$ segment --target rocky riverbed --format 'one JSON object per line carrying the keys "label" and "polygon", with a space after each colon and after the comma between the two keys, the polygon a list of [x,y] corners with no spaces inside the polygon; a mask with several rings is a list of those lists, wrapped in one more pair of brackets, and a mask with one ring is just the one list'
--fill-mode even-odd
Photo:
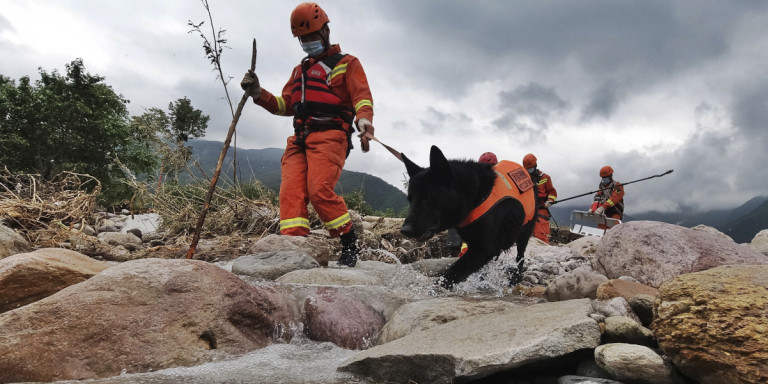
{"label": "rocky riverbed", "polygon": [[337,245],[318,232],[304,239],[265,234],[223,243],[211,238],[202,243],[204,260],[182,260],[183,242],[166,238],[148,226],[131,228],[117,215],[113,228],[79,229],[58,248],[35,249],[11,229],[0,225],[0,364],[0,382],[87,380],[91,382],[320,383],[766,383],[768,379],[768,231],[761,232],[750,244],[739,244],[709,227],[686,228],[658,222],[628,222],[608,231],[603,238],[587,237],[552,246],[533,241],[526,254],[528,268],[521,285],[508,286],[507,271],[513,264],[514,248],[450,292],[435,285],[437,277],[453,260],[441,240],[419,245],[397,237],[398,220],[377,218],[356,218],[365,251],[356,268],[336,267]]}

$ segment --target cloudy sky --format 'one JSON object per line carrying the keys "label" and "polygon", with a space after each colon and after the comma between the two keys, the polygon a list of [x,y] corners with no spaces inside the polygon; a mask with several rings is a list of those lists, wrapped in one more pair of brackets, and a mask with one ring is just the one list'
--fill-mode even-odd
{"label": "cloudy sky", "polygon": [[[328,0],[320,3],[330,17],[331,40],[362,61],[374,96],[376,137],[427,167],[430,145],[438,145],[449,158],[473,158],[492,150],[499,158],[520,162],[529,151],[539,158],[539,167],[551,175],[561,199],[597,189],[599,167],[612,165],[617,180],[629,181],[675,169],[671,175],[627,186],[627,213],[656,209],[664,211],[734,207],[755,196],[768,194],[768,1],[578,1]],[[152,107],[166,108],[169,102],[185,97],[212,118],[205,139],[223,141],[232,118],[222,86],[204,55],[201,37],[189,31],[188,21],[210,23],[200,0],[130,1],[75,0],[0,0],[0,74],[16,79],[25,76],[38,79],[38,68],[65,73],[65,64],[81,57],[89,73],[106,77],[105,82],[129,100],[132,116]],[[289,14],[298,2],[281,0],[210,1],[215,30],[224,29],[228,44],[221,61],[235,105],[242,93],[237,84],[250,63],[252,38],[259,42],[257,71],[263,87],[278,93],[304,52],[289,31]],[[285,139],[292,131],[290,118],[273,116],[249,102],[238,125],[237,146],[243,148],[284,147]],[[373,174],[402,189],[405,167],[375,142],[367,155],[355,148],[345,168]],[[590,198],[578,200],[588,207]]]}

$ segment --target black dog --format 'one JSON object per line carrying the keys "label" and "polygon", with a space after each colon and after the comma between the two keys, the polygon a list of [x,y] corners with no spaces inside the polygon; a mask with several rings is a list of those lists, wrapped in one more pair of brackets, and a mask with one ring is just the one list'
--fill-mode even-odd
{"label": "black dog", "polygon": [[466,160],[447,160],[437,146],[431,146],[430,167],[425,169],[415,164],[403,154],[402,159],[405,164],[410,178],[408,188],[409,212],[400,230],[404,235],[424,242],[437,233],[450,228],[457,228],[458,233],[468,246],[468,252],[449,267],[440,284],[450,289],[516,243],[518,268],[512,282],[516,284],[522,277],[524,252],[534,227],[535,199],[535,188],[527,172],[518,164],[504,160],[495,166]]}

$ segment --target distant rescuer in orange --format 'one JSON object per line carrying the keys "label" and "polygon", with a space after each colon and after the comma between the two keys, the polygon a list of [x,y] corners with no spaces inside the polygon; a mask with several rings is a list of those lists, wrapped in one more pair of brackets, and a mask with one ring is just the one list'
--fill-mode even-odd
{"label": "distant rescuer in orange", "polygon": [[293,70],[280,95],[274,95],[261,87],[257,75],[249,70],[240,85],[253,98],[254,102],[273,114],[293,117],[294,135],[288,137],[281,164],[280,211],[280,234],[305,237],[310,231],[307,203],[311,202],[332,237],[340,237],[342,248],[339,264],[351,267],[356,264],[359,252],[348,209],[342,197],[333,192],[352,145],[353,123],[358,127],[363,152],[369,151],[369,139],[365,134],[373,135],[373,102],[367,79],[361,64],[356,57],[341,52],[339,45],[329,43],[329,17],[316,3],[301,3],[293,11],[290,18],[291,31],[307,55]]}
{"label": "distant rescuer in orange", "polygon": [[599,185],[598,192],[595,194],[593,203],[586,214],[592,214],[604,216],[611,218],[620,220],[623,218],[624,206],[624,189],[620,182],[613,180],[613,169],[609,166],[603,166],[600,170],[601,181]]}
{"label": "distant rescuer in orange", "polygon": [[529,153],[523,157],[523,166],[528,172],[534,184],[537,185],[537,194],[536,196],[538,209],[537,212],[537,220],[534,228],[533,235],[545,243],[549,244],[550,227],[550,213],[548,208],[557,200],[557,192],[553,185],[551,177],[547,174],[537,168],[537,159],[534,155]]}

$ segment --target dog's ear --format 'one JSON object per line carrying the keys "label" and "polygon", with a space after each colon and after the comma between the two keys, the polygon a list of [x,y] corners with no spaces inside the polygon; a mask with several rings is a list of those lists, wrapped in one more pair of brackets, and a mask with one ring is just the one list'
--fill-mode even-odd
{"label": "dog's ear", "polygon": [[423,168],[417,165],[408,159],[405,155],[406,154],[401,154],[403,163],[405,164],[409,177],[412,177],[417,174],[423,170]]}
{"label": "dog's ear", "polygon": [[430,157],[430,171],[437,175],[438,180],[444,181],[447,185],[451,184],[453,180],[453,172],[446,158],[438,147],[433,145],[431,148]]}

